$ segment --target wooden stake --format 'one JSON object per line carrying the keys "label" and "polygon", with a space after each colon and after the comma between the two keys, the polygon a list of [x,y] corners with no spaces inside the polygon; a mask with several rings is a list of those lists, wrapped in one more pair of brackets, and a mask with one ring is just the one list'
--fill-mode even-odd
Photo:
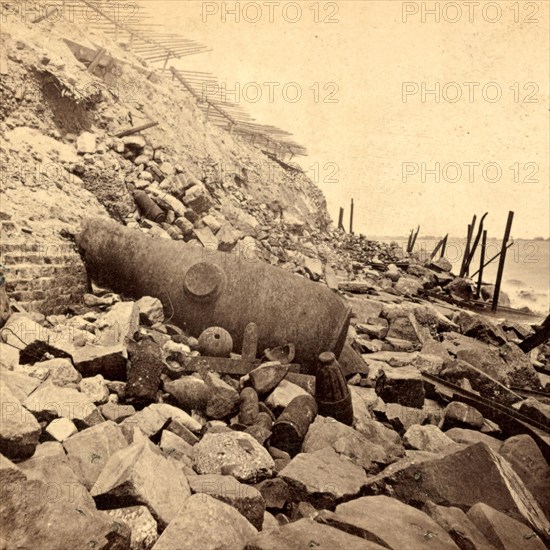
{"label": "wooden stake", "polygon": [[104,48],[100,48],[90,64],[87,69],[91,74],[99,64],[102,58],[106,51],[106,49]]}
{"label": "wooden stake", "polygon": [[114,135],[113,137],[121,138],[127,136],[132,135],[141,131],[157,126],[160,123],[156,122],[151,122],[141,126],[135,127],[121,132]]}
{"label": "wooden stake", "polygon": [[353,225],[354,207],[354,202],[352,197],[351,201],[350,212],[350,228],[349,230],[350,234],[353,234]]}
{"label": "wooden stake", "polygon": [[475,298],[478,300],[481,294],[481,289],[483,277],[483,272],[485,259],[486,247],[487,234],[487,230],[483,230],[482,242],[481,246],[480,259],[480,263],[479,274]]}
{"label": "wooden stake", "polygon": [[520,349],[526,353],[530,352],[534,348],[544,343],[550,339],[550,314],[543,322],[541,325],[541,328],[532,335],[524,339],[519,345]]}
{"label": "wooden stake", "polygon": [[507,244],[509,239],[514,216],[514,212],[510,210],[508,217],[504,235],[503,239],[501,252],[498,269],[493,298],[492,309],[493,313],[497,310],[500,290],[506,257],[507,248]]}
{"label": "wooden stake", "polygon": [[342,207],[340,207],[339,214],[338,229],[344,229],[343,219],[344,213],[344,208]]}

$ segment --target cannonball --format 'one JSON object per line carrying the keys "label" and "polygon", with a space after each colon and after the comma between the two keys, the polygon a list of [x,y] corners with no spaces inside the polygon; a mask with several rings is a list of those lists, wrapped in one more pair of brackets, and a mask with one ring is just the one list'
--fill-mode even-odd
{"label": "cannonball", "polygon": [[209,327],[202,332],[198,340],[199,346],[199,350],[202,355],[214,357],[228,357],[233,348],[233,341],[231,336],[228,331],[221,327]]}

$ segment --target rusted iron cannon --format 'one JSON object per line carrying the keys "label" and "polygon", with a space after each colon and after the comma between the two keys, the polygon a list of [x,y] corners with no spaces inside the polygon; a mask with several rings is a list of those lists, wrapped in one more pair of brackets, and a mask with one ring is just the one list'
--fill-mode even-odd
{"label": "rusted iron cannon", "polygon": [[338,356],[343,348],[351,314],[351,308],[325,286],[314,283],[246,255],[210,251],[201,247],[171,240],[154,238],[106,219],[97,218],[85,220],[78,240],[89,274],[94,281],[115,291],[136,298],[148,295],[161,299],[173,323],[185,328],[196,337],[206,328],[216,325],[226,329],[236,343],[242,342],[246,326],[252,321],[258,326],[258,348],[262,350],[294,342],[296,347],[295,363],[314,366],[320,353],[329,349]]}

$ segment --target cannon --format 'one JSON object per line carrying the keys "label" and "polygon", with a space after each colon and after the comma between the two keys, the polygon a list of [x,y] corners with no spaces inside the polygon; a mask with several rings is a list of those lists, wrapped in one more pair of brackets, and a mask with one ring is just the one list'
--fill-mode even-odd
{"label": "cannon", "polygon": [[258,348],[262,350],[290,343],[295,343],[295,362],[314,368],[319,354],[330,350],[338,357],[344,345],[351,315],[351,307],[327,287],[268,264],[245,253],[228,253],[210,250],[198,245],[154,237],[103,218],[85,219],[77,239],[89,276],[98,284],[129,297],[153,296],[160,299],[170,320],[196,337],[205,329],[215,325],[225,328],[239,347],[248,323],[255,322],[258,328]]}

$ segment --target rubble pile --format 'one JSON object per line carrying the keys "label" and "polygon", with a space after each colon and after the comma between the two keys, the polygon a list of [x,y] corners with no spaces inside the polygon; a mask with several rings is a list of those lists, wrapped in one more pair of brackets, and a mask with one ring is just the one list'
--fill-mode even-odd
{"label": "rubble pile", "polygon": [[[283,166],[239,138],[216,130],[203,121],[194,105],[168,82],[144,76],[112,42],[108,49],[129,62],[120,71],[140,78],[142,99],[129,106],[108,88],[81,88],[78,81],[100,83],[63,43],[62,36],[84,41],[79,29],[64,29],[49,21],[47,31],[10,21],[2,38],[8,53],[1,61],[2,81],[2,161],[16,165],[1,196],[12,208],[0,217],[12,240],[2,251],[7,268],[0,285],[0,464],[2,548],[125,550],[362,548],[367,549],[543,549],[550,540],[550,346],[547,342],[524,354],[519,345],[539,328],[534,318],[501,319],[470,311],[474,282],[453,275],[447,259],[430,260],[331,227],[323,194],[300,170]],[[140,247],[125,249],[120,274],[139,272],[121,292],[122,276],[107,287],[95,278],[103,260],[118,253],[100,231],[90,231],[104,252],[96,263],[82,241],[81,220],[92,217],[107,235],[135,233],[152,251],[148,258]],[[162,256],[164,249],[195,245],[201,259],[180,270],[177,254]],[[53,255],[39,248],[47,243],[66,244],[67,253]],[[130,130],[151,119],[160,123],[143,133]],[[215,302],[226,284],[233,302]],[[45,177],[44,164],[55,163],[56,177]],[[231,268],[218,265],[221,257],[235,259]],[[17,92],[25,78],[30,88]]]}
{"label": "rubble pile", "polygon": [[[509,388],[548,391],[548,378],[533,367],[548,367],[548,345],[525,356],[516,345],[533,329],[526,324],[497,321],[453,307],[419,300],[400,279],[418,280],[401,270],[391,293],[369,286],[370,295],[341,291],[354,312],[347,340],[361,361],[339,363],[331,353],[321,354],[314,376],[293,361],[296,343],[254,352],[253,359],[233,352],[238,346],[222,327],[213,327],[196,336],[171,323],[160,300],[147,296],[131,302],[98,286],[71,315],[11,314],[1,332],[2,423],[0,437],[3,495],[0,516],[13,527],[6,533],[8,546],[59,548],[79,547],[112,548],[302,548],[306,546],[368,548],[518,548],[543,548],[550,534],[550,466],[531,434],[512,435],[477,409],[432,386],[427,374],[508,405],[548,427],[550,420],[550,396],[523,399]],[[377,271],[379,283],[387,276]]]}

